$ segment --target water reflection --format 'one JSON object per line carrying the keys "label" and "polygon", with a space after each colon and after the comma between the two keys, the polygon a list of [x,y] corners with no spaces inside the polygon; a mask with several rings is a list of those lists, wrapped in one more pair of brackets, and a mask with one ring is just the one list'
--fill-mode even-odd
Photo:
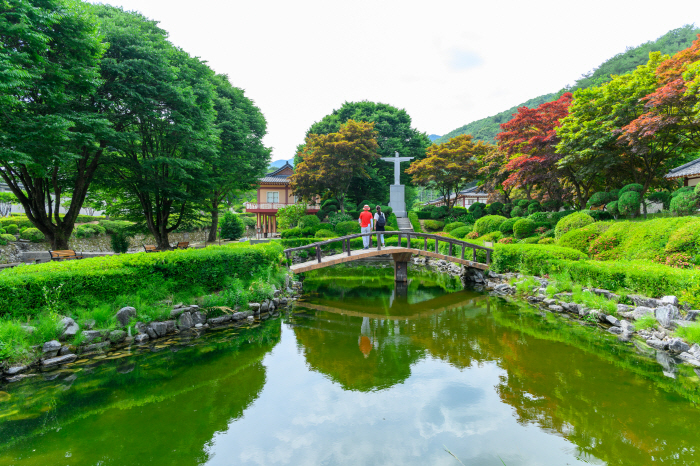
{"label": "water reflection", "polygon": [[131,358],[105,362],[43,382],[10,387],[0,400],[0,464],[32,465],[55,464],[84,465],[100,464],[315,465],[319,464],[368,465],[454,465],[458,462],[444,450],[446,446],[466,465],[500,466],[539,465],[609,464],[613,465],[698,464],[697,426],[700,420],[700,379],[690,368],[666,361],[676,378],[666,377],[654,354],[639,354],[634,346],[620,346],[614,337],[473,291],[456,291],[456,285],[446,278],[412,273],[406,294],[393,288],[393,276],[389,273],[339,270],[324,278],[308,276],[306,297],[281,325],[276,320],[256,329],[221,334],[204,345],[163,348]]}
{"label": "water reflection", "polygon": [[266,381],[266,370],[261,361],[280,339],[280,320],[273,320],[256,329],[226,330],[209,335],[205,344],[190,346],[186,340],[168,347],[162,343],[130,357],[126,349],[122,360],[107,361],[99,359],[88,365],[79,365],[75,368],[47,374],[44,381],[28,381],[6,388],[11,398],[0,405],[0,464],[47,465],[60,464],[166,464],[179,465],[202,464],[212,459],[210,442],[216,431],[225,430],[230,422],[241,417],[244,411],[259,395]]}

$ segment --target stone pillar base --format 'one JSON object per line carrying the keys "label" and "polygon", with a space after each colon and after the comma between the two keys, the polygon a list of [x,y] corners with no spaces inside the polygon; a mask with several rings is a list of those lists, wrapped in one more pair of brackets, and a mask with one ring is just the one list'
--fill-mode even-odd
{"label": "stone pillar base", "polygon": [[407,282],[407,275],[408,263],[411,259],[412,253],[396,253],[392,255],[394,262],[394,274],[396,282]]}
{"label": "stone pillar base", "polygon": [[405,185],[390,185],[390,200],[389,205],[392,209],[397,218],[403,218],[407,216],[406,208],[405,203]]}

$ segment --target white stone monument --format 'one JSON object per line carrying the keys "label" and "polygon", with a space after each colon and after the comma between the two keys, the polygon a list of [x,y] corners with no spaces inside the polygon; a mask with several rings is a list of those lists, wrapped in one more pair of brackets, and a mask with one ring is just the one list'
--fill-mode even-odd
{"label": "white stone monument", "polygon": [[412,160],[415,157],[399,157],[399,153],[396,151],[394,157],[381,158],[382,161],[390,162],[394,163],[394,169],[395,183],[390,186],[390,200],[389,204],[397,218],[407,217],[405,202],[405,186],[400,184],[400,175],[401,171],[400,166],[400,162]]}

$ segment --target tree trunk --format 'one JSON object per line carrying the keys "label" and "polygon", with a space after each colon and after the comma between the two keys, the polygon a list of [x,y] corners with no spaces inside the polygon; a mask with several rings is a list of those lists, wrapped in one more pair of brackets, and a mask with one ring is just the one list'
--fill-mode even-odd
{"label": "tree trunk", "polygon": [[214,208],[214,206],[212,206],[211,216],[212,224],[208,235],[207,242],[212,242],[216,241],[217,231],[218,231],[219,215],[218,208]]}

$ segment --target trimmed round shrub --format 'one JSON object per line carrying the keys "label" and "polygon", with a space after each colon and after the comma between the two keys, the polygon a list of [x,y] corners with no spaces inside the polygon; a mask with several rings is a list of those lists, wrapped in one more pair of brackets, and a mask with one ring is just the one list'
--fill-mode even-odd
{"label": "trimmed round shrub", "polygon": [[0,235],[5,234],[6,232],[6,230],[0,227]]}
{"label": "trimmed round shrub", "polygon": [[431,212],[431,219],[437,220],[440,219],[444,218],[447,214],[447,209],[445,206],[441,206],[436,208]]}
{"label": "trimmed round shrub", "polygon": [[15,224],[9,224],[5,226],[4,229],[7,234],[17,234],[19,231],[19,229],[17,225]]}
{"label": "trimmed round shrub", "polygon": [[618,202],[618,206],[619,212],[623,215],[627,215],[632,216],[636,215],[639,211],[641,203],[641,196],[639,192],[633,191],[626,191],[620,195]]}
{"label": "trimmed round shrub", "polygon": [[6,241],[9,242],[13,242],[17,241],[17,238],[13,235],[5,233],[6,234],[0,234],[0,237]]}
{"label": "trimmed round shrub", "polygon": [[352,234],[360,233],[361,229],[359,223],[356,221],[346,221],[338,223],[335,227],[335,232],[340,236],[344,236]]}
{"label": "trimmed round shrub", "polygon": [[336,225],[342,222],[351,221],[354,219],[349,215],[347,214],[337,213],[333,213],[328,216],[328,223],[334,230],[336,226]]}
{"label": "trimmed round shrub", "polygon": [[546,237],[538,240],[537,244],[539,244],[550,245],[555,243],[555,239],[550,237]]}
{"label": "trimmed round shrub", "polygon": [[500,231],[505,235],[512,235],[513,233],[513,225],[519,220],[516,218],[509,218],[504,221],[499,227],[499,231]]}
{"label": "trimmed round shrub", "polygon": [[20,236],[22,239],[29,240],[32,242],[41,242],[45,240],[44,234],[40,232],[37,228],[26,228],[21,232]]}
{"label": "trimmed round shrub", "polygon": [[4,235],[0,235],[0,246],[4,246],[8,244],[8,241],[3,238]]}
{"label": "trimmed round shrub", "polygon": [[587,205],[590,207],[599,207],[603,206],[607,204],[613,200],[611,197],[610,193],[606,192],[595,192],[589,199]]}
{"label": "trimmed round shrub", "polygon": [[281,237],[282,239],[295,238],[299,238],[302,236],[302,232],[300,228],[296,227],[294,228],[283,230],[281,232]]}
{"label": "trimmed round shrub", "polygon": [[542,208],[539,202],[535,201],[534,201],[527,207],[527,211],[529,215],[542,211]]}
{"label": "trimmed round shrub", "polygon": [[524,209],[519,206],[513,208],[510,212],[510,214],[511,218],[522,217],[526,214],[525,213]]}
{"label": "trimmed round shrub", "polygon": [[452,208],[449,214],[450,216],[457,217],[467,214],[467,209],[463,207],[459,206]]}
{"label": "trimmed round shrub", "polygon": [[474,230],[481,236],[491,232],[498,231],[501,224],[507,220],[505,217],[497,215],[488,215],[477,220],[474,226]]}
{"label": "trimmed round shrub", "polygon": [[105,234],[106,230],[103,226],[99,225],[89,224],[83,225],[78,225],[75,230],[75,236],[79,238],[89,238],[97,236],[101,234]]}
{"label": "trimmed round shrub", "polygon": [[339,201],[336,199],[326,199],[321,205],[321,209],[324,209],[328,207],[333,206],[334,206],[336,211],[340,209],[339,205]]}
{"label": "trimmed round shrub", "polygon": [[478,233],[474,231],[470,231],[465,237],[467,239],[475,239],[479,237]]}
{"label": "trimmed round shrub", "polygon": [[300,220],[298,225],[301,229],[312,227],[316,232],[316,227],[318,227],[321,222],[316,215],[304,215]]}
{"label": "trimmed round shrub", "polygon": [[650,194],[646,197],[649,201],[658,203],[662,204],[664,210],[669,210],[672,197],[671,193],[667,191],[658,191]]}
{"label": "trimmed round shrub", "polygon": [[670,210],[679,216],[690,215],[698,211],[698,196],[696,196],[694,192],[683,192],[673,198],[670,203]]}
{"label": "trimmed round shrub", "polygon": [[536,225],[533,221],[527,218],[522,218],[517,221],[513,226],[513,232],[515,237],[519,239],[526,238],[533,235],[535,231]]}
{"label": "trimmed round shrub", "polygon": [[219,222],[220,232],[220,237],[225,239],[236,240],[243,236],[245,231],[245,226],[238,216],[229,211],[227,211]]}
{"label": "trimmed round shrub", "polygon": [[641,193],[644,189],[642,185],[637,183],[633,183],[625,186],[619,190],[618,195],[618,200],[622,200],[621,199],[623,195],[624,194],[628,192],[634,192]]}
{"label": "trimmed round shrub", "polygon": [[453,222],[446,225],[444,227],[443,231],[448,232],[448,233],[458,228],[466,226],[466,223],[457,221],[459,222]]}
{"label": "trimmed round shrub", "polygon": [[436,220],[424,220],[424,224],[427,230],[432,231],[440,231],[445,226],[444,222]]}
{"label": "trimmed round shrub", "polygon": [[457,228],[450,232],[451,236],[458,239],[462,239],[472,232],[470,227],[466,226],[462,226]]}
{"label": "trimmed round shrub", "polygon": [[611,202],[606,205],[606,211],[610,213],[611,215],[615,216],[619,215],[618,202],[617,200]]}
{"label": "trimmed round shrub", "polygon": [[575,212],[560,219],[555,228],[555,236],[558,240],[567,232],[574,229],[580,228],[593,223],[596,221],[589,215],[581,212]]}
{"label": "trimmed round shrub", "polygon": [[499,202],[494,202],[490,204],[487,204],[485,208],[485,212],[490,215],[500,215],[502,214],[503,204]]}
{"label": "trimmed round shrub", "polygon": [[523,239],[518,243],[525,244],[536,244],[539,242],[539,238],[537,237],[528,237]]}
{"label": "trimmed round shrub", "polygon": [[515,204],[522,209],[527,209],[528,205],[529,207],[530,201],[528,200],[520,200]]}
{"label": "trimmed round shrub", "polygon": [[480,210],[484,211],[486,206],[484,203],[476,202],[475,202],[468,207],[468,212],[473,213],[478,210]]}
{"label": "trimmed round shrub", "polygon": [[330,230],[326,229],[320,229],[322,230],[318,230],[315,234],[315,238],[331,238],[338,237],[336,233]]}
{"label": "trimmed round shrub", "polygon": [[547,213],[543,212],[536,212],[527,216],[529,217],[526,217],[537,223],[544,223],[548,225],[548,229],[550,225],[551,227],[551,222],[550,217]]}

